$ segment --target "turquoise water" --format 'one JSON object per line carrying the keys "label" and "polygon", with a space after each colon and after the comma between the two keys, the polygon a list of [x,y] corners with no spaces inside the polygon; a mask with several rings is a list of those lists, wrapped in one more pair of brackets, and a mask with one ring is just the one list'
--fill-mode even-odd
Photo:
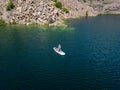
{"label": "turquoise water", "polygon": [[[1,26],[0,29],[0,90],[120,90],[120,85],[119,87],[120,81],[120,15],[107,15],[103,16],[93,17],[88,18],[69,20],[67,25],[75,29],[69,29],[71,28],[66,29],[54,28],[44,28],[36,26]],[[66,52],[66,56],[61,56],[54,52],[52,48],[60,43],[62,46],[62,50]]]}

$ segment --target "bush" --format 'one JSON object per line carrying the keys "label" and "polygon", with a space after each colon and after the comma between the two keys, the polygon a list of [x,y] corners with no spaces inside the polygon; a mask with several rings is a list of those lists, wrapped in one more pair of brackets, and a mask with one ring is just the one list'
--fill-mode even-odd
{"label": "bush", "polygon": [[5,25],[6,25],[6,24],[5,20],[4,20],[0,18],[0,26]]}
{"label": "bush", "polygon": [[69,10],[67,8],[63,8],[63,10],[64,12],[69,13]]}
{"label": "bush", "polygon": [[55,5],[56,7],[61,9],[62,7],[62,3],[60,2],[56,2]]}
{"label": "bush", "polygon": [[86,2],[86,0],[83,0],[83,2]]}
{"label": "bush", "polygon": [[57,2],[57,0],[53,0],[51,1]]}
{"label": "bush", "polygon": [[88,15],[88,11],[86,11],[86,17],[88,17],[89,13]]}
{"label": "bush", "polygon": [[7,5],[6,9],[8,10],[6,11],[9,11],[15,7],[14,3],[10,1]]}

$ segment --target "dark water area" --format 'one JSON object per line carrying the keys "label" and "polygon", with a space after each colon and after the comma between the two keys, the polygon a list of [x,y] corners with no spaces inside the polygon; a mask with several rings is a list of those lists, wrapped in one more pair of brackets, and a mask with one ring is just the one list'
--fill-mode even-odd
{"label": "dark water area", "polygon": [[[46,28],[35,26],[0,26],[0,90],[120,90],[120,15],[102,15],[104,16],[93,17],[80,19],[68,20],[68,26],[74,28],[74,31],[68,28],[64,29],[58,28]],[[59,43],[62,45],[62,49],[66,54],[65,56],[61,56],[53,51],[53,47],[58,45]]]}

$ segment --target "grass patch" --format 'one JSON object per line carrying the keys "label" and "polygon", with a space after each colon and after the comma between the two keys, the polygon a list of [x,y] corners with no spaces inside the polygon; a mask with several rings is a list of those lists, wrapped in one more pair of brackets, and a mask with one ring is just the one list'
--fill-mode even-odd
{"label": "grass patch", "polygon": [[103,4],[112,4],[112,2],[103,2]]}

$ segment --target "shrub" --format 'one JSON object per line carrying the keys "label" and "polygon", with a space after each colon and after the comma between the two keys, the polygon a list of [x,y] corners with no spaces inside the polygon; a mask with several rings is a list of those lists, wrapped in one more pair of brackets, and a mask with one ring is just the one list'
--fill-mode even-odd
{"label": "shrub", "polygon": [[88,17],[89,13],[88,15],[88,11],[86,11],[86,17]]}
{"label": "shrub", "polygon": [[62,3],[60,2],[56,2],[55,5],[56,7],[61,9],[62,7]]}
{"label": "shrub", "polygon": [[4,20],[0,18],[0,26],[5,25],[6,25],[6,24],[5,20]]}
{"label": "shrub", "polygon": [[86,0],[83,0],[83,2],[86,2]]}
{"label": "shrub", "polygon": [[63,10],[64,12],[69,13],[69,10],[67,8],[63,8]]}
{"label": "shrub", "polygon": [[57,2],[57,0],[53,0],[51,1]]}
{"label": "shrub", "polygon": [[8,10],[6,11],[9,11],[15,7],[14,3],[10,1],[7,5],[6,9]]}

